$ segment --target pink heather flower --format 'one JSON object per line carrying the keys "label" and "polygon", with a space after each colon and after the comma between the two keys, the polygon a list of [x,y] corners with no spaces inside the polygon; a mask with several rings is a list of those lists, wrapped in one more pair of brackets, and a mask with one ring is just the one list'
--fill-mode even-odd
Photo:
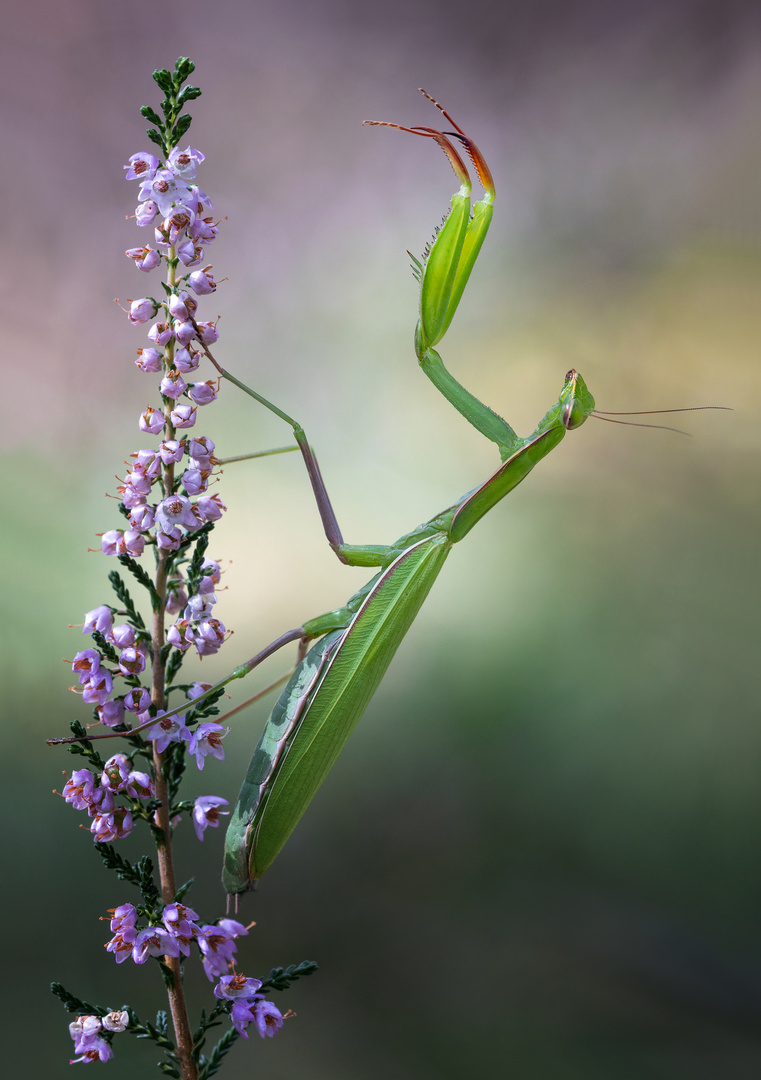
{"label": "pink heather flower", "polygon": [[155,791],[153,782],[149,776],[145,773],[133,770],[129,773],[124,790],[131,798],[144,799],[155,797]]}
{"label": "pink heather flower", "polygon": [[136,460],[132,470],[142,472],[147,476],[154,478],[158,477],[161,472],[161,461],[156,451],[150,448],[144,448],[133,452],[129,456]]}
{"label": "pink heather flower", "polygon": [[138,557],[143,553],[145,545],[145,537],[140,533],[133,529],[129,529],[124,532],[124,544],[125,552],[131,556]]}
{"label": "pink heather flower", "polygon": [[128,758],[123,753],[118,753],[109,758],[105,765],[101,777],[101,786],[116,793],[120,792],[125,788],[130,769],[130,764]]}
{"label": "pink heather flower", "polygon": [[91,676],[97,672],[100,666],[101,654],[95,649],[88,649],[76,653],[72,665],[72,671],[78,675],[80,684],[87,682]]}
{"label": "pink heather flower", "polygon": [[149,331],[147,337],[157,345],[162,347],[168,344],[174,335],[173,326],[167,322],[161,322],[153,325]]}
{"label": "pink heather flower", "polygon": [[187,385],[179,372],[175,370],[171,370],[163,378],[160,385],[160,391],[162,395],[176,401],[187,389]]}
{"label": "pink heather flower", "polygon": [[124,697],[124,708],[131,712],[140,713],[148,709],[151,703],[150,693],[144,688],[132,688]]}
{"label": "pink heather flower", "polygon": [[192,627],[187,619],[181,619],[171,626],[167,632],[167,642],[182,652],[194,644],[194,636]]}
{"label": "pink heather flower", "polygon": [[101,1021],[97,1016],[80,1016],[69,1025],[69,1033],[75,1044],[74,1051],[82,1056],[69,1062],[73,1063],[80,1061],[108,1060],[113,1054],[108,1044],[100,1037]]}
{"label": "pink heather flower", "polygon": [[168,583],[168,594],[166,606],[167,613],[171,615],[176,615],[183,609],[187,602],[187,593],[185,588],[183,579],[179,576],[171,579]]}
{"label": "pink heather flower", "polygon": [[83,693],[82,697],[84,702],[90,704],[104,705],[111,693],[113,686],[113,682],[111,674],[106,668],[100,668],[95,674],[90,677],[83,687]]}
{"label": "pink heather flower", "polygon": [[123,807],[117,807],[106,813],[99,813],[94,816],[90,829],[95,842],[106,843],[129,836],[134,826],[131,813]]}
{"label": "pink heather flower", "polygon": [[128,160],[128,165],[124,166],[126,173],[125,179],[129,180],[134,179],[139,179],[143,182],[152,180],[159,166],[159,159],[149,152],[140,152],[131,156]]}
{"label": "pink heather flower", "polygon": [[188,309],[184,301],[185,294],[178,295],[177,293],[172,293],[168,300],[168,308],[169,312],[174,319],[182,322],[188,320]]}
{"label": "pink heather flower", "polygon": [[62,794],[64,800],[77,810],[88,809],[92,802],[95,780],[93,775],[88,769],[75,770],[64,786]]}
{"label": "pink heather flower", "polygon": [[204,295],[212,293],[216,290],[217,286],[214,276],[211,272],[211,264],[190,274],[187,279],[188,286],[198,295]]}
{"label": "pink heather flower", "polygon": [[206,582],[217,585],[221,583],[221,571],[220,564],[216,561],[209,558],[204,558],[202,565],[202,569],[205,574],[199,587],[199,592],[207,591],[201,586]]}
{"label": "pink heather flower", "polygon": [[115,804],[113,794],[110,790],[100,785],[94,788],[92,803],[88,808],[88,815],[93,818],[97,814],[107,814],[114,810]]}
{"label": "pink heather flower", "polygon": [[197,165],[205,161],[205,154],[189,146],[182,150],[177,146],[169,153],[167,164],[174,174],[186,181],[194,179]]}
{"label": "pink heather flower", "polygon": [[156,520],[161,528],[168,532],[173,526],[179,525],[191,531],[196,529],[201,525],[198,517],[194,512],[193,507],[189,500],[183,496],[175,494],[162,501],[156,508],[155,514]]}
{"label": "pink heather flower", "polygon": [[197,324],[201,339],[204,344],[210,345],[216,342],[219,337],[216,322],[198,322]]}
{"label": "pink heather flower", "polygon": [[147,495],[135,491],[130,485],[124,484],[117,489],[122,503],[126,509],[131,510],[145,505],[147,501]]}
{"label": "pink heather flower", "polygon": [[162,443],[159,449],[159,456],[164,465],[181,461],[185,452],[185,441],[169,440]]}
{"label": "pink heather flower", "polygon": [[200,515],[204,522],[215,521],[220,519],[223,513],[227,508],[219,496],[217,494],[210,496],[205,496],[199,499],[196,504],[196,512]]}
{"label": "pink heather flower", "polygon": [[134,262],[137,268],[145,272],[149,272],[161,263],[161,254],[147,246],[144,247],[128,249],[124,254]]}
{"label": "pink heather flower", "polygon": [[195,496],[203,493],[207,490],[209,473],[203,473],[196,469],[189,469],[184,472],[181,481],[184,488],[188,496]]}
{"label": "pink heather flower", "polygon": [[121,697],[116,699],[107,701],[97,709],[100,722],[106,726],[113,727],[120,725],[124,722],[124,702]]}
{"label": "pink heather flower", "polygon": [[195,466],[201,470],[211,470],[214,463],[213,456],[215,448],[215,443],[209,438],[205,436],[192,438],[189,442],[188,449],[189,455]]}
{"label": "pink heather flower", "polygon": [[194,911],[181,904],[175,903],[166,906],[163,912],[162,919],[167,930],[178,942],[180,952],[186,956],[190,956],[190,943],[200,935],[200,929],[197,924],[198,914]]}
{"label": "pink heather flower", "polygon": [[190,754],[195,754],[199,770],[203,769],[206,755],[211,754],[219,760],[224,760],[224,750],[220,741],[229,733],[230,728],[223,728],[221,724],[211,723],[201,723],[192,734],[188,749]]}
{"label": "pink heather flower", "polygon": [[160,529],[156,532],[156,543],[159,550],[166,551],[174,551],[178,550],[183,538],[183,535],[178,527],[174,526],[167,532]]}
{"label": "pink heather flower", "polygon": [[202,214],[207,210],[213,210],[213,205],[208,195],[198,185],[190,185],[190,194],[186,200],[187,204],[194,212],[197,217]]}
{"label": "pink heather flower", "polygon": [[185,715],[170,716],[164,720],[158,715],[156,725],[148,730],[145,737],[149,740],[155,740],[157,751],[163,754],[170,742],[190,741],[191,733],[185,723]]}
{"label": "pink heather flower", "polygon": [[187,348],[183,346],[175,351],[174,361],[174,365],[177,370],[183,373],[187,373],[198,368],[200,355],[199,351],[191,351]]}
{"label": "pink heather flower", "polygon": [[197,405],[201,406],[210,403],[216,399],[218,395],[218,388],[214,380],[209,380],[205,382],[194,383],[188,392],[189,396]]}
{"label": "pink heather flower", "polygon": [[136,365],[143,371],[147,373],[155,373],[163,370],[163,360],[162,355],[156,348],[150,347],[144,349],[140,347],[137,351],[137,356]]}
{"label": "pink heather flower", "polygon": [[125,1031],[129,1025],[129,1014],[123,1010],[121,1011],[112,1011],[102,1018],[102,1024],[103,1028],[110,1032],[119,1033]]}
{"label": "pink heather flower", "polygon": [[133,959],[136,964],[144,964],[150,956],[165,956],[178,957],[180,953],[178,941],[167,931],[159,927],[152,926],[144,929],[139,932],[133,946]]}
{"label": "pink heather flower", "polygon": [[220,797],[212,796],[202,796],[195,799],[192,815],[194,827],[199,841],[203,841],[203,835],[207,827],[219,827],[219,816],[229,816],[229,812],[221,810],[221,806],[228,805],[228,801]]}
{"label": "pink heather flower", "polygon": [[195,243],[204,245],[212,242],[216,237],[218,233],[218,225],[214,223],[211,217],[201,218],[197,217],[188,231],[188,235]]}
{"label": "pink heather flower", "polygon": [[263,998],[256,1001],[254,1008],[254,1017],[258,1032],[262,1038],[267,1037],[273,1037],[282,1026],[284,1021],[281,1013],[273,1003]]}
{"label": "pink heather flower", "polygon": [[136,224],[140,227],[144,227],[150,225],[159,212],[159,208],[156,202],[152,200],[148,200],[138,205],[136,209],[135,214]]}
{"label": "pink heather flower", "polygon": [[141,415],[139,421],[139,427],[141,431],[148,434],[155,435],[161,432],[164,427],[164,418],[162,413],[149,406],[145,410]]}
{"label": "pink heather flower", "polygon": [[[106,945],[106,950],[113,953],[117,964],[124,962],[132,953],[133,948],[138,931],[132,925],[127,925],[122,929],[118,930],[115,935]],[[114,930],[113,922],[110,929]]]}
{"label": "pink heather flower", "polygon": [[112,909],[108,909],[108,913],[112,916],[110,923],[110,929],[114,932],[120,932],[126,929],[135,927],[137,920],[137,913],[136,908],[131,904],[127,903]]}
{"label": "pink heather flower", "polygon": [[226,630],[223,623],[216,619],[208,619],[199,623],[197,630],[195,641],[197,651],[200,656],[215,654],[221,647],[225,640]]}
{"label": "pink heather flower", "polygon": [[192,322],[188,321],[181,321],[179,320],[174,322],[174,330],[175,336],[182,346],[187,346],[196,336],[196,331]]}
{"label": "pink heather flower", "polygon": [[196,216],[195,212],[189,204],[189,199],[175,205],[162,223],[162,231],[167,237],[170,244],[174,245],[192,224]]}
{"label": "pink heather flower", "polygon": [[101,535],[101,548],[103,553],[107,555],[112,555],[123,554],[125,550],[124,543],[124,533],[120,530],[109,530]]}
{"label": "pink heather flower", "polygon": [[191,428],[195,425],[197,408],[195,406],[183,405],[177,405],[171,412],[170,417],[172,425],[177,429]]}
{"label": "pink heather flower", "polygon": [[217,597],[213,591],[200,592],[189,599],[185,613],[185,618],[190,619],[197,622],[204,618],[210,617],[214,606],[217,602]]}
{"label": "pink heather flower", "polygon": [[84,617],[83,633],[90,633],[97,631],[103,634],[107,635],[110,631],[113,624],[113,615],[110,607],[103,605],[86,613]]}
{"label": "pink heather flower", "polygon": [[194,700],[210,690],[213,684],[210,683],[196,682],[189,689],[185,696],[190,700]]}
{"label": "pink heather flower", "polygon": [[153,527],[155,522],[153,508],[144,505],[131,508],[129,518],[130,524],[135,531],[142,532],[150,531]]}
{"label": "pink heather flower", "polygon": [[186,266],[191,266],[200,262],[203,257],[204,249],[201,245],[194,245],[193,241],[188,238],[176,246],[176,253],[180,261]]}
{"label": "pink heather flower", "polygon": [[235,1001],[241,999],[254,997],[262,984],[260,980],[250,977],[246,977],[240,974],[223,976],[212,992],[217,999]]}
{"label": "pink heather flower", "polygon": [[143,324],[150,321],[156,314],[159,309],[158,303],[152,298],[148,297],[130,301],[131,307],[128,316],[129,320],[134,324]]}

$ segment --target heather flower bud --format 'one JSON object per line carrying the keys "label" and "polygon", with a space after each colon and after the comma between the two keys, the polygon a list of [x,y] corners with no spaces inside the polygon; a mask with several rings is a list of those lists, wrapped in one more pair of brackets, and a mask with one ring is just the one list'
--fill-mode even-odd
{"label": "heather flower bud", "polygon": [[217,399],[218,391],[217,386],[214,380],[209,380],[205,382],[194,383],[188,391],[188,395],[197,405],[201,406],[212,402]]}
{"label": "heather flower bud", "polygon": [[202,493],[206,491],[208,487],[208,479],[209,473],[203,473],[197,469],[189,469],[183,474],[181,482],[188,496],[194,496]]}
{"label": "heather flower bud", "polygon": [[211,459],[215,449],[215,444],[209,437],[203,436],[189,439],[188,450],[189,455],[199,469],[211,468]]}
{"label": "heather flower bud", "polygon": [[211,269],[211,264],[200,270],[195,271],[190,274],[187,279],[188,284],[197,295],[204,295],[212,293],[216,290],[217,286],[214,275],[210,273]]}
{"label": "heather flower bud", "polygon": [[125,1031],[129,1025],[129,1013],[123,1011],[112,1011],[102,1018],[102,1024],[103,1028],[111,1032],[118,1033]]}
{"label": "heather flower bud", "polygon": [[129,258],[133,260],[137,268],[145,272],[149,272],[161,263],[161,254],[147,246],[145,247],[128,249],[124,254]]}
{"label": "heather flower bud", "polygon": [[135,363],[142,371],[154,373],[161,371],[163,368],[163,360],[162,355],[156,348],[150,347],[144,349],[140,347],[137,351],[137,359]]}
{"label": "heather flower bud", "polygon": [[164,419],[163,415],[149,405],[139,418],[139,429],[145,433],[155,435],[162,431],[164,427]]}
{"label": "heather flower bud", "polygon": [[136,633],[134,627],[126,623],[115,626],[111,632],[110,639],[118,649],[122,649],[135,644],[136,638]]}
{"label": "heather flower bud", "polygon": [[184,429],[189,428],[195,425],[197,408],[195,406],[183,405],[178,405],[171,412],[170,417],[172,425],[177,429]]}
{"label": "heather flower bud", "polygon": [[135,214],[136,224],[141,227],[150,225],[159,212],[159,208],[156,202],[152,200],[148,200],[138,205],[136,209]]}

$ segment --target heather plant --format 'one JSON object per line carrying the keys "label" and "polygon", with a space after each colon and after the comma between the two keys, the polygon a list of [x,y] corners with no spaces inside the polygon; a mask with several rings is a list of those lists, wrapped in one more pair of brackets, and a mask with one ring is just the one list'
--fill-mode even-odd
{"label": "heather plant", "polygon": [[[192,119],[182,108],[202,92],[186,82],[195,66],[183,56],[172,71],[156,70],[152,76],[165,96],[158,112],[147,105],[142,109],[156,153],[141,151],[129,157],[125,177],[138,188],[135,226],[153,233],[153,241],[126,251],[139,273],[154,281],[150,295],[129,301],[128,319],[134,328],[147,327],[147,343],[137,349],[137,369],[151,378],[158,393],[139,417],[138,429],[154,443],[131,451],[117,493],[123,524],[101,534],[101,551],[121,565],[108,574],[113,597],[85,615],[82,629],[93,645],[75,654],[72,665],[82,703],[92,707],[94,724],[111,731],[95,734],[75,720],[67,750],[86,760],[68,776],[61,795],[73,809],[87,814],[96,853],[121,882],[138,893],[109,911],[111,939],[105,944],[115,963],[154,964],[165,983],[172,1025],[165,1010],[148,1022],[129,1004],[117,1009],[84,1001],[55,982],[52,989],[75,1018],[69,1028],[74,1044],[73,1062],[107,1061],[114,1053],[115,1036],[123,1032],[153,1041],[162,1053],[161,1072],[185,1080],[202,1080],[213,1075],[238,1036],[275,1036],[286,1016],[267,995],[316,970],[313,962],[276,968],[260,979],[236,970],[237,943],[250,929],[232,917],[204,918],[185,902],[193,882],[178,886],[172,848],[173,831],[189,817],[200,842],[207,827],[218,827],[227,801],[211,793],[189,801],[180,796],[181,783],[187,766],[203,769],[206,755],[224,759],[225,718],[218,716],[223,687],[180,679],[188,656],[208,657],[222,649],[229,633],[216,614],[221,565],[207,554],[215,525],[227,508],[216,488],[215,471],[221,463],[212,438],[197,428],[199,417],[218,397],[219,380],[198,378],[201,349],[219,338],[215,322],[200,318],[199,299],[215,293],[216,281],[205,252],[218,233],[211,200],[196,181],[204,153],[182,143]],[[186,966],[191,978],[202,971],[214,988],[209,1008],[191,1025],[183,989]],[[119,853],[118,842],[140,828],[152,850],[133,864]],[[228,1017],[232,1025],[207,1052],[206,1033]],[[120,751],[107,757],[100,749],[116,739]]]}

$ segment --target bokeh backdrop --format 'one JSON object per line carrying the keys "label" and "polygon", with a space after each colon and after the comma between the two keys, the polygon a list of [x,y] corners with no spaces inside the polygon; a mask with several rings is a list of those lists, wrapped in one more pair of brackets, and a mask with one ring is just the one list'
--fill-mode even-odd
{"label": "bokeh backdrop", "polygon": [[[236,1045],[224,1075],[321,1080],[424,1080],[505,1074],[522,1080],[750,1078],[761,1066],[761,736],[758,707],[761,282],[761,7],[748,1],[558,0],[362,0],[30,1],[5,13],[0,51],[0,98],[4,175],[1,281],[3,314],[3,743],[6,1074],[51,1079],[68,1075],[68,1018],[46,989],[53,977],[90,1000],[163,1004],[156,972],[112,963],[99,915],[133,896],[101,868],[75,814],[53,795],[72,759],[43,745],[83,711],[67,690],[83,612],[109,600],[96,534],[119,522],[110,493],[127,454],[144,443],[135,421],[156,390],[131,362],[144,339],[115,305],[146,287],[122,252],[144,239],[131,221],[136,191],[122,180],[126,157],[148,147],[138,106],[159,100],[149,73],[187,53],[198,65],[190,142],[208,155],[199,178],[226,222],[209,258],[224,284],[201,310],[220,320],[222,362],[303,421],[317,452],[348,541],[389,542],[487,476],[495,455],[418,373],[411,342],[418,296],[404,249],[419,253],[448,205],[453,176],[432,144],[360,122],[437,123],[418,85],[439,97],[487,155],[498,185],[496,220],[442,353],[457,376],[525,433],[558,395],[566,369],[577,366],[605,410],[729,404],[735,411],[686,414],[683,435],[589,421],[457,549],[334,772],[243,915],[259,924],[240,952],[246,974],[313,957],[322,969],[286,997],[298,1014],[273,1042]],[[330,556],[299,461],[288,456],[226,469],[219,490],[230,508],[210,551],[227,563],[219,615],[236,634],[201,676],[221,675],[283,630],[342,602],[364,578]],[[283,427],[229,388],[202,424],[226,455],[287,442]],[[264,704],[236,720],[224,765],[212,760],[190,786],[233,799],[267,711]],[[209,918],[221,912],[221,829],[199,845],[184,826],[180,876],[198,875],[191,902]],[[149,1076],[156,1054],[119,1036],[109,1077]],[[192,1002],[209,993],[199,969],[189,973]],[[285,668],[276,658],[249,692]]]}

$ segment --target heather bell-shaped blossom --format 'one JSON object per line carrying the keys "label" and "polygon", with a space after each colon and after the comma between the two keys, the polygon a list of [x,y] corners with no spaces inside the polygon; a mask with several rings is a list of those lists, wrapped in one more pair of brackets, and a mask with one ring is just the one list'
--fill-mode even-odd
{"label": "heather bell-shaped blossom", "polygon": [[181,461],[185,453],[185,441],[170,440],[161,443],[158,453],[164,465],[167,465]]}
{"label": "heather bell-shaped blossom", "polygon": [[144,182],[152,180],[160,164],[159,159],[149,152],[140,152],[133,155],[128,159],[128,163],[124,168],[126,172],[125,180],[138,179]]}
{"label": "heather bell-shaped blossom", "polygon": [[236,974],[222,977],[213,990],[214,996],[221,1000],[227,1000],[234,1001],[254,997],[262,986],[262,982],[255,978]]}
{"label": "heather bell-shaped blossom", "polygon": [[147,337],[160,347],[166,346],[172,339],[174,335],[173,325],[167,322],[161,322],[153,325],[149,331]]}
{"label": "heather bell-shaped blossom", "polygon": [[176,369],[182,373],[187,373],[197,369],[200,361],[200,353],[197,351],[190,351],[187,347],[183,346],[176,350],[174,357],[174,365]]}
{"label": "heather bell-shaped blossom", "polygon": [[107,636],[111,630],[113,623],[113,613],[109,606],[103,605],[86,613],[84,617],[83,633],[90,633],[97,631]]}
{"label": "heather bell-shaped blossom", "polygon": [[83,685],[82,698],[85,703],[97,705],[104,705],[110,696],[113,686],[113,680],[110,671],[104,668],[99,668],[97,672],[88,679]]}
{"label": "heather bell-shaped blossom", "polygon": [[145,773],[133,770],[129,774],[124,790],[124,793],[132,798],[139,799],[146,799],[155,797],[155,791],[153,782],[149,776]]}
{"label": "heather bell-shaped blossom", "polygon": [[220,919],[218,925],[207,925],[202,927],[198,940],[199,947],[202,955],[202,963],[208,979],[212,982],[222,976],[227,975],[237,952],[237,947],[234,939],[240,936],[248,934],[248,930],[239,923],[231,919]]}
{"label": "heather bell-shaped blossom", "polygon": [[124,697],[124,706],[128,711],[136,713],[141,713],[148,709],[151,703],[151,698],[147,689],[141,687],[137,687],[130,690]]}
{"label": "heather bell-shaped blossom", "polygon": [[155,435],[163,431],[164,425],[164,418],[162,413],[150,406],[149,405],[139,418],[139,427],[141,431],[148,434]]}
{"label": "heather bell-shaped blossom", "polygon": [[159,305],[153,298],[148,297],[129,301],[131,305],[128,315],[129,320],[134,324],[143,324],[150,321],[156,314],[159,309]]}
{"label": "heather bell-shaped blossom", "polygon": [[204,248],[199,244],[195,244],[191,239],[187,239],[176,246],[176,254],[180,261],[185,266],[192,266],[201,262],[204,254]]}
{"label": "heather bell-shaped blossom", "polygon": [[166,217],[171,211],[174,202],[182,202],[189,193],[188,185],[174,175],[170,170],[158,168],[152,178],[144,180],[140,185],[138,201],[154,200],[158,206],[162,216]]}
{"label": "heather bell-shaped blossom", "polygon": [[172,369],[163,378],[160,385],[160,391],[163,396],[175,400],[181,396],[187,389],[187,385],[181,375],[177,370]]}
{"label": "heather bell-shaped blossom", "polygon": [[145,272],[149,272],[159,265],[162,257],[161,254],[148,246],[129,249],[124,254],[133,261],[137,268]]}
{"label": "heather bell-shaped blossom", "polygon": [[205,619],[198,626],[195,639],[196,648],[199,655],[212,655],[218,652],[225,640],[226,630],[225,626],[218,619]]}
{"label": "heather bell-shaped blossom", "polygon": [[202,406],[212,402],[218,397],[218,387],[215,380],[208,380],[204,382],[199,382],[192,384],[188,392],[189,396],[197,405]]}
{"label": "heather bell-shaped blossom", "polygon": [[69,1032],[75,1044],[74,1051],[82,1056],[70,1060],[70,1064],[81,1062],[89,1062],[97,1060],[107,1061],[114,1055],[110,1046],[99,1034],[102,1026],[99,1018],[95,1016],[80,1016],[69,1025]]}
{"label": "heather bell-shaped blossom", "polygon": [[154,926],[145,928],[139,932],[135,940],[132,951],[133,959],[136,964],[144,964],[151,956],[165,956],[178,957],[180,953],[179,943],[167,930]]}
{"label": "heather bell-shaped blossom", "polygon": [[195,513],[189,500],[181,495],[175,494],[162,501],[156,508],[155,514],[156,520],[161,528],[168,532],[173,527],[178,525],[190,531],[198,529],[201,523],[199,517]]}
{"label": "heather bell-shaped blossom", "polygon": [[218,827],[220,823],[220,816],[229,816],[229,812],[220,809],[223,805],[228,805],[228,801],[220,797],[212,796],[203,796],[196,798],[192,813],[193,824],[199,841],[203,841],[203,835],[207,827]]}
{"label": "heather bell-shaped blossom", "polygon": [[186,429],[195,426],[197,408],[195,406],[183,405],[178,405],[171,412],[170,417],[172,425],[177,429]]}
{"label": "heather bell-shaped blossom", "polygon": [[135,211],[136,224],[142,228],[151,224],[159,212],[159,208],[156,202],[152,200],[148,200],[139,204]]}
{"label": "heather bell-shaped blossom", "polygon": [[167,930],[177,941],[180,952],[186,956],[190,956],[190,943],[200,936],[201,930],[197,922],[199,916],[195,911],[179,903],[174,903],[166,906],[163,912],[162,919]]}
{"label": "heather bell-shaped blossom", "polygon": [[153,347],[147,348],[138,348],[137,355],[136,366],[146,373],[157,373],[163,370],[163,358],[161,353]]}
{"label": "heather bell-shaped blossom", "polygon": [[102,1018],[102,1025],[105,1030],[115,1033],[119,1033],[125,1031],[129,1025],[129,1014],[124,1010],[119,1011],[112,1011]]}
{"label": "heather bell-shaped blossom", "polygon": [[203,473],[197,469],[189,469],[184,472],[181,481],[187,495],[190,496],[196,496],[205,492],[208,488],[208,480],[210,473]]}
{"label": "heather bell-shaped blossom", "polygon": [[186,181],[193,180],[196,174],[196,167],[205,160],[205,154],[189,146],[182,150],[177,146],[170,152],[167,163],[172,172]]}
{"label": "heather bell-shaped blossom", "polygon": [[158,753],[162,753],[171,742],[190,741],[191,733],[185,724],[185,715],[171,716],[163,720],[160,714],[156,719],[156,724],[146,732],[146,739],[155,741]]}
{"label": "heather bell-shaped blossom", "polygon": [[107,701],[97,709],[100,722],[105,726],[110,727],[118,726],[124,722],[124,700],[121,698],[111,700]]}
{"label": "heather bell-shaped blossom", "polygon": [[248,1037],[245,1029],[249,1023],[254,1022],[260,1037],[273,1037],[283,1025],[284,1020],[281,1013],[274,1004],[258,994],[254,1000],[239,1000],[234,1003],[231,1012],[231,1018],[233,1025],[244,1038]]}
{"label": "heather bell-shaped blossom", "polygon": [[98,670],[100,666],[101,654],[95,649],[87,649],[76,654],[72,663],[72,671],[77,674],[80,684],[87,682]]}
{"label": "heather bell-shaped blossom", "polygon": [[167,641],[174,647],[183,652],[194,644],[195,640],[193,628],[188,619],[180,619],[167,630]]}
{"label": "heather bell-shaped blossom", "polygon": [[216,322],[206,321],[208,322],[197,322],[198,329],[201,341],[207,345],[214,344],[219,338]]}
{"label": "heather bell-shaped blossom", "polygon": [[77,810],[88,809],[92,803],[93,794],[95,786],[95,776],[87,769],[74,770],[64,786],[62,793],[64,800]]}
{"label": "heather bell-shaped blossom", "polygon": [[196,504],[196,511],[202,518],[204,522],[216,521],[220,519],[223,513],[227,508],[219,496],[215,494],[211,496],[205,496],[199,499]]}
{"label": "heather bell-shaped blossom", "polygon": [[116,807],[107,813],[99,813],[94,816],[90,829],[95,842],[106,843],[129,836],[134,826],[131,813],[123,807]]}
{"label": "heather bell-shaped blossom", "polygon": [[188,752],[195,755],[199,770],[203,769],[206,755],[211,754],[219,760],[224,760],[224,750],[220,741],[229,733],[230,728],[223,728],[221,724],[211,723],[201,723],[191,735]]}
{"label": "heather bell-shaped blossom", "polygon": [[109,758],[104,767],[101,777],[101,786],[116,793],[124,791],[131,768],[129,760],[125,754],[119,753]]}
{"label": "heather bell-shaped blossom", "polygon": [[188,275],[187,283],[197,295],[205,295],[210,294],[216,291],[217,285],[214,276],[211,272],[212,267],[209,265],[201,269],[194,271]]}

